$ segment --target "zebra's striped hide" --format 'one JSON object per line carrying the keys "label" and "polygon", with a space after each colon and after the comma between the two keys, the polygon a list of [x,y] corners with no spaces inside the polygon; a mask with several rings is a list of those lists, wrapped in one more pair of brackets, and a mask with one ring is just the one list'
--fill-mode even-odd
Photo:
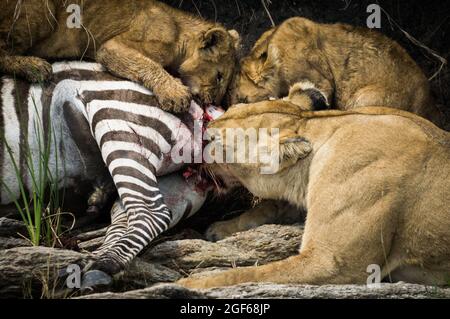
{"label": "zebra's striped hide", "polygon": [[[193,135],[194,124],[202,127],[203,110],[193,102],[189,113],[176,116],[162,111],[152,93],[140,85],[111,76],[99,64],[80,62],[67,62],[53,64],[54,79],[50,84],[35,85],[5,77],[0,82],[1,101],[0,134],[2,138],[0,148],[1,189],[0,196],[2,205],[9,203],[19,196],[19,185],[12,161],[16,163],[28,191],[32,191],[32,182],[29,172],[31,166],[38,167],[40,149],[51,137],[49,166],[53,176],[59,176],[59,187],[72,187],[86,181],[94,184],[96,180],[112,178],[120,199],[113,210],[113,222],[99,258],[99,267],[111,273],[118,271],[138,254],[151,240],[183,218],[199,209],[205,198],[205,194],[197,191],[183,179],[174,177],[159,178],[170,198],[172,211],[166,206],[156,178],[178,170],[184,165],[172,163],[170,152],[176,146],[189,145],[193,156],[202,152],[202,136]],[[176,191],[180,196],[177,201],[170,190]]]}

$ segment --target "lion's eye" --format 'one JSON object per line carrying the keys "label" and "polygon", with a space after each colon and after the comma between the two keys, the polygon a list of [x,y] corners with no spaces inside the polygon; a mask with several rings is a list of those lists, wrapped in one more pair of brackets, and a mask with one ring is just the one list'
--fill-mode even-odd
{"label": "lion's eye", "polygon": [[217,83],[221,83],[223,80],[223,74],[220,72],[218,72],[216,80],[217,80]]}

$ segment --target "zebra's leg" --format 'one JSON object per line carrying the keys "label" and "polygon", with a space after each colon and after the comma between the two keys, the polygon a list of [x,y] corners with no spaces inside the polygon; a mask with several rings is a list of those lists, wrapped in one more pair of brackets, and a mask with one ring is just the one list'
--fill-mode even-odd
{"label": "zebra's leg", "polygon": [[[84,268],[84,273],[83,275],[81,289],[96,290],[102,287],[106,287],[111,285],[113,281],[108,272],[103,271],[99,271],[95,265],[96,260],[111,248],[126,232],[128,227],[126,211],[118,199],[114,204],[111,210],[111,224],[108,228],[102,246],[92,253],[93,259],[79,261],[77,264]],[[64,271],[59,275],[63,278],[67,278],[68,274]]]}
{"label": "zebra's leg", "polygon": [[106,252],[116,242],[125,234],[128,226],[127,219],[126,211],[118,199],[114,204],[111,210],[111,224],[108,228],[105,237],[104,241],[101,247],[94,252],[94,256],[100,256]]}
{"label": "zebra's leg", "polygon": [[109,246],[104,248],[98,256],[97,260],[91,265],[89,270],[93,269],[100,270],[109,274],[115,274],[122,270],[155,238],[160,234],[169,228],[172,218],[171,212],[165,204],[161,194],[156,188],[150,192],[146,191],[141,195],[137,195],[133,192],[129,193],[124,188],[118,188],[120,198],[127,220],[127,228],[120,238],[115,238]]}
{"label": "zebra's leg", "polygon": [[[158,185],[166,204],[172,213],[173,218],[169,227],[173,227],[180,221],[194,214],[200,209],[207,197],[207,191],[198,190],[195,184],[186,181],[180,173],[175,173],[158,178]],[[116,201],[111,211],[111,225],[107,231],[104,242],[100,248],[94,252],[94,255],[100,257],[108,252],[126,233],[128,225],[128,219],[126,210],[120,201]]]}
{"label": "zebra's leg", "polygon": [[[127,221],[127,216],[126,211],[118,199],[111,209],[111,224],[108,228],[102,246],[93,252],[91,256],[92,258],[80,260],[75,263],[85,269],[85,273],[83,274],[82,289],[87,288],[91,288],[110,285],[112,282],[112,278],[106,273],[95,271],[91,272],[88,270],[95,269],[93,266],[96,260],[115,244],[126,232],[128,226]],[[63,269],[58,276],[65,279],[61,281],[64,282],[68,275],[68,273]]]}

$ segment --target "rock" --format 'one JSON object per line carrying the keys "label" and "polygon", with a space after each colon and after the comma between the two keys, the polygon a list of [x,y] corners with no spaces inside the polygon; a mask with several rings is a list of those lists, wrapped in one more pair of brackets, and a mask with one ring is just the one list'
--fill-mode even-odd
{"label": "rock", "polygon": [[104,240],[104,237],[97,237],[99,238],[95,238],[79,243],[78,246],[79,248],[86,251],[91,252],[95,251],[95,250],[101,246]]}
{"label": "rock", "polygon": [[31,246],[30,242],[24,239],[20,238],[10,238],[0,237],[0,250],[8,249],[12,248],[21,247]]}
{"label": "rock", "polygon": [[123,291],[147,287],[156,283],[163,282],[172,282],[176,281],[182,277],[182,275],[176,271],[162,265],[148,263],[137,257],[134,262],[123,272],[115,276],[114,281],[114,291]]}
{"label": "rock", "polygon": [[215,243],[202,240],[181,240],[164,242],[150,249],[142,255],[142,259],[151,263],[158,263],[168,267],[178,269],[184,273],[188,273],[197,268],[220,267],[243,266],[258,264],[264,264],[269,262],[283,259],[293,255],[297,254],[300,245],[304,227],[297,226],[265,225],[255,229],[239,233]]}
{"label": "rock", "polygon": [[21,221],[4,217],[0,217],[0,237],[13,237],[28,236],[28,233],[26,225]]}
{"label": "rock", "polygon": [[[114,277],[113,284],[106,289],[114,292],[96,293],[82,297],[87,299],[106,298],[130,298],[134,299],[147,298],[450,298],[450,289],[400,283],[394,284],[383,284],[378,288],[371,288],[361,285],[326,285],[322,286],[300,285],[282,285],[266,283],[251,283],[234,286],[201,290],[189,290],[174,284],[159,284],[163,282],[173,282],[188,274],[200,277],[221,271],[233,265],[242,266],[267,263],[297,254],[303,232],[302,226],[265,225],[258,228],[240,233],[215,243],[197,239],[189,239],[163,242],[150,249],[142,256],[138,258],[124,271]],[[20,247],[0,250],[0,294],[1,298],[30,296],[48,298],[74,295],[74,291],[64,289],[64,281],[56,276],[58,270],[70,264],[88,259],[88,255],[68,250],[39,247]],[[24,244],[25,240],[6,238],[11,244]],[[97,237],[89,241],[103,238]]]}
{"label": "rock", "polygon": [[309,299],[313,298],[352,299],[373,299],[378,298],[397,299],[412,298],[416,299],[429,298],[450,298],[450,289],[446,289],[434,287],[403,283],[389,284],[381,284],[379,288],[370,288],[365,285],[325,285],[321,286],[301,285],[280,285],[264,283],[253,283],[229,287],[208,289],[205,293],[209,298],[294,298]]}
{"label": "rock", "polygon": [[[58,297],[67,292],[60,288],[65,288],[64,279],[57,276],[59,272],[70,264],[78,263],[82,261],[87,261],[88,255],[68,250],[43,247],[24,247],[2,250],[0,250],[0,294],[1,298],[32,296],[40,297],[43,293],[47,298]],[[122,291],[147,287],[152,284],[160,282],[172,282],[179,279],[183,276],[176,271],[168,268],[162,265],[152,265],[138,258],[124,271],[114,277],[112,289],[116,291]],[[54,287],[56,287],[55,294],[53,294]]]}
{"label": "rock", "polygon": [[[85,258],[85,255],[73,251],[43,247],[20,247],[0,251],[0,295],[4,298],[12,297],[35,296],[39,296],[43,294],[51,293],[54,287],[61,283],[57,280],[58,270]],[[52,297],[47,294],[46,297]]]}
{"label": "rock", "polygon": [[98,229],[91,231],[79,234],[76,236],[75,237],[77,241],[83,242],[88,241],[94,239],[102,238],[104,237],[106,233],[107,227],[103,227],[105,228]]}
{"label": "rock", "polygon": [[84,291],[88,292],[92,291],[94,287],[102,289],[107,289],[111,286],[113,282],[113,278],[108,274],[102,271],[94,269],[83,273],[83,275],[81,283],[81,289],[82,293]]}
{"label": "rock", "polygon": [[93,294],[82,298],[91,299],[100,299],[113,298],[122,299],[126,298],[133,299],[162,298],[211,298],[215,299],[234,298],[263,298],[306,299],[317,298],[322,299],[326,298],[341,299],[373,299],[377,298],[390,299],[397,299],[412,298],[416,299],[433,298],[450,298],[450,289],[402,283],[390,284],[383,284],[378,288],[370,288],[364,285],[326,285],[322,286],[300,285],[287,285],[264,283],[251,283],[234,286],[201,290],[189,290],[173,284],[167,285],[159,285],[144,289],[131,291],[124,293],[111,293]]}
{"label": "rock", "polygon": [[180,286],[172,284],[161,284],[155,286],[143,289],[130,291],[122,293],[111,293],[111,292],[95,294],[79,297],[76,299],[200,299],[207,298],[203,293],[192,290],[189,290]]}

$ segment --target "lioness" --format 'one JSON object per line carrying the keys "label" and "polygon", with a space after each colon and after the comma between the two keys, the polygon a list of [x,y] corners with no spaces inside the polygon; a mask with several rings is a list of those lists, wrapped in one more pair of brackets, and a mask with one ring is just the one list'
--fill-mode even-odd
{"label": "lioness", "polygon": [[316,87],[326,96],[326,104],[322,107],[348,110],[365,106],[379,106],[392,107],[413,112],[430,120],[441,127],[442,116],[430,97],[430,91],[427,78],[411,57],[399,44],[374,30],[342,24],[319,24],[304,18],[295,17],[287,20],[277,27],[265,32],[255,44],[250,54],[241,60],[241,69],[235,81],[231,99],[232,103],[250,103],[264,100],[270,97],[279,98],[286,96],[291,86],[299,82],[305,90]]}
{"label": "lioness", "polygon": [[[235,53],[239,38],[235,30],[228,31],[218,24],[205,21],[156,1],[146,0],[132,0],[128,1],[112,0],[105,1],[85,0],[64,1],[60,0],[12,0],[4,2],[0,11],[0,73],[14,74],[33,82],[49,79],[51,72],[51,65],[43,59],[71,59],[84,58],[93,59],[102,64],[113,74],[141,83],[155,93],[163,110],[177,112],[188,109],[191,99],[191,94],[202,102],[219,104],[225,93],[235,68]],[[76,16],[77,4],[81,9],[80,21]],[[181,82],[167,72],[164,68],[181,78]]]}
{"label": "lioness", "polygon": [[220,130],[220,137],[214,142],[236,150],[234,143],[226,143],[225,128],[280,128],[280,170],[275,174],[261,175],[260,164],[211,164],[210,170],[227,185],[242,184],[257,196],[268,199],[283,199],[308,211],[299,255],[263,266],[239,268],[201,279],[183,279],[179,283],[188,287],[203,288],[236,284],[244,282],[263,281],[279,283],[332,284],[366,283],[368,265],[380,265],[382,278],[428,284],[448,284],[450,276],[450,133],[443,131],[424,119],[408,112],[380,107],[366,107],[350,111],[301,111],[304,99],[299,92],[293,100],[268,101],[232,107],[219,119],[211,123],[210,127]]}

